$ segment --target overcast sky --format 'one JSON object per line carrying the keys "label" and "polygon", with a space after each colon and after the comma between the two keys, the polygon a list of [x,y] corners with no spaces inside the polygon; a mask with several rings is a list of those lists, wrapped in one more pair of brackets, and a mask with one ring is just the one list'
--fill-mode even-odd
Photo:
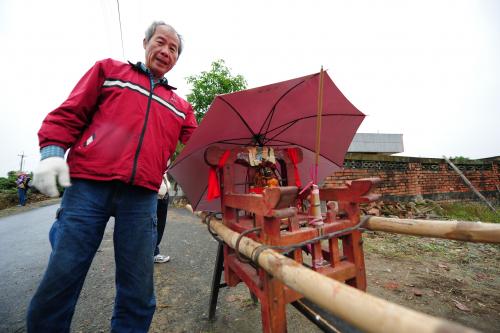
{"label": "overcast sky", "polygon": [[0,0],[0,95],[1,124],[0,176],[5,176],[7,171],[19,169],[20,153],[26,154],[24,170],[34,170],[39,160],[37,132],[45,115],[63,102],[81,76],[95,61],[109,57],[121,60],[143,61],[142,39],[146,28],[153,20],[163,20],[171,24],[184,36],[185,48],[175,68],[167,76],[183,97],[190,91],[184,77],[208,70],[212,61],[223,58],[234,74],[241,74],[247,79],[249,88],[314,73],[323,65],[338,87],[355,106],[367,115],[358,132],[403,133],[405,156],[439,157],[443,155],[480,158],[500,155],[500,1],[495,0],[291,1],[254,0],[250,1],[153,1],[119,0],[124,46],[122,51],[116,0],[78,0],[72,1]]}

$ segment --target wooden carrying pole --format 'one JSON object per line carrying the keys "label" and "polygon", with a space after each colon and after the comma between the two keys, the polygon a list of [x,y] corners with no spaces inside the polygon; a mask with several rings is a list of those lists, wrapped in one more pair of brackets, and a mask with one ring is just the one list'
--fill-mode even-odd
{"label": "wooden carrying pole", "polygon": [[[399,332],[412,333],[441,332],[476,332],[475,330],[438,318],[423,314],[389,302],[366,293],[320,274],[270,249],[263,250],[256,259],[255,256],[256,250],[261,244],[243,236],[238,247],[240,252],[257,263],[268,273],[321,307],[365,332]],[[237,240],[240,234],[231,230],[213,218],[210,222],[211,227],[230,247],[235,248]]]}
{"label": "wooden carrying pole", "polygon": [[364,227],[370,230],[429,237],[441,238],[473,242],[494,243],[500,243],[500,224],[462,221],[417,220],[413,219],[407,219],[389,218],[372,216],[365,222]]}
{"label": "wooden carrying pole", "polygon": [[314,179],[314,184],[317,184],[318,180],[317,178],[319,161],[320,150],[321,128],[322,117],[323,101],[323,86],[324,76],[323,65],[321,68],[319,75],[319,83],[318,94],[317,107],[316,130],[315,153]]}

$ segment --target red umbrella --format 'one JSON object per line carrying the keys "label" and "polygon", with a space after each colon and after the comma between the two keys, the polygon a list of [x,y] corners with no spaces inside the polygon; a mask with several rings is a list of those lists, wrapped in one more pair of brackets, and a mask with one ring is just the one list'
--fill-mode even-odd
{"label": "red umbrella", "polygon": [[[314,173],[319,84],[320,80],[320,72],[310,75],[269,85],[218,96],[214,100],[199,127],[193,134],[190,140],[173,164],[169,172],[182,188],[195,210],[220,211],[220,199],[215,199],[210,201],[206,200],[209,168],[204,159],[204,153],[207,147],[216,145],[223,149],[251,146],[282,147],[301,147],[303,152],[303,162],[299,164],[299,174],[304,183],[310,180]],[[345,155],[355,133],[365,116],[351,104],[335,85],[328,74],[324,73],[322,92],[321,133],[320,138],[321,142],[320,157],[317,172],[317,179],[321,180],[342,167]]]}

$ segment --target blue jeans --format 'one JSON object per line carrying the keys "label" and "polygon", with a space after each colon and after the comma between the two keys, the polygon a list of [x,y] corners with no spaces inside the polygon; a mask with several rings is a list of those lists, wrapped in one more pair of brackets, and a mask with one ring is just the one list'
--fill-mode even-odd
{"label": "blue jeans", "polygon": [[24,206],[26,202],[26,189],[18,188],[19,205]]}
{"label": "blue jeans", "polygon": [[160,199],[157,200],[157,239],[156,246],[154,252],[155,257],[156,255],[160,254],[160,252],[159,245],[162,239],[164,232],[167,220],[168,207],[169,201],[169,194],[167,193],[164,198]]}
{"label": "blue jeans", "polygon": [[119,182],[102,182],[72,179],[72,186],[65,190],[57,217],[50,231],[49,236],[52,249],[47,269],[39,287],[29,305],[27,317],[27,332],[69,332],[72,316],[87,273],[96,252],[102,240],[106,225],[111,216],[116,217],[113,236],[116,268],[116,294],[110,332],[147,332],[149,328],[156,306],[153,278],[153,252],[156,245],[157,232],[156,227],[156,212],[157,194],[153,191]]}

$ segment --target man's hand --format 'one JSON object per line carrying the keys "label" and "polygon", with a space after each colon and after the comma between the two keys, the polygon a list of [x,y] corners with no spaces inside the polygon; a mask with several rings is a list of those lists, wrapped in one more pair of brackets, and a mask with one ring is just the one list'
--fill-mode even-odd
{"label": "man's hand", "polygon": [[69,172],[69,168],[64,158],[58,157],[49,157],[40,161],[38,168],[34,172],[33,185],[42,193],[52,197],[59,197],[59,192],[56,185],[56,175],[59,183],[62,187],[67,187],[71,186]]}
{"label": "man's hand", "polygon": [[168,189],[166,183],[165,185],[165,181],[162,181],[162,182],[159,189],[158,193],[158,197],[159,199],[163,199],[164,198],[166,194]]}

